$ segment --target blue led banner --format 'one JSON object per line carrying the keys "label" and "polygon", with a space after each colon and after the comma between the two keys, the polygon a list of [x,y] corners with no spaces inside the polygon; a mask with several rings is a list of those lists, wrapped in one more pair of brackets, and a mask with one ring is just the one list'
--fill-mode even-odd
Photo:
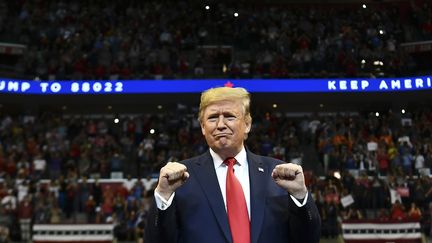
{"label": "blue led banner", "polygon": [[92,80],[58,81],[41,81],[0,79],[0,93],[19,94],[99,94],[128,94],[173,93],[199,93],[209,88],[225,86],[234,87],[243,87],[253,93],[281,93],[286,92],[293,93],[316,92],[330,93],[335,92],[386,92],[428,90],[432,90],[432,76],[423,76],[419,77],[395,78],[375,79],[366,79],[362,78],[356,79],[236,79],[207,79],[185,80],[110,80],[96,81]]}

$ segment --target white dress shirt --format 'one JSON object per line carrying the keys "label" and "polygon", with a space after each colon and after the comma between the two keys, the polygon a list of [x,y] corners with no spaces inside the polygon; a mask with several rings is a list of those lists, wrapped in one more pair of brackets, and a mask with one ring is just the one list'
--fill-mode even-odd
{"label": "white dress shirt", "polygon": [[[246,204],[248,209],[249,219],[250,217],[250,186],[248,165],[246,153],[246,150],[243,148],[240,153],[235,156],[237,162],[234,166],[234,173],[241,185],[245,196]],[[222,194],[224,200],[225,208],[226,210],[226,182],[227,172],[228,166],[223,163],[223,161],[218,154],[217,154],[210,148],[210,153],[213,159],[214,165],[219,184]]]}
{"label": "white dress shirt", "polygon": [[[234,173],[241,185],[244,193],[247,206],[248,210],[249,217],[250,219],[250,188],[249,173],[247,157],[246,151],[244,147],[234,158],[238,161],[234,166]],[[224,164],[222,158],[211,149],[210,148],[210,153],[213,160],[216,173],[221,192],[224,200],[225,208],[226,210],[226,179],[228,166]],[[155,191],[154,193],[157,206],[160,210],[164,210],[168,208],[172,203],[175,193],[172,194],[168,200],[165,200],[160,194]],[[290,195],[295,204],[299,207],[303,206],[307,203],[308,193],[301,204],[294,196]]]}

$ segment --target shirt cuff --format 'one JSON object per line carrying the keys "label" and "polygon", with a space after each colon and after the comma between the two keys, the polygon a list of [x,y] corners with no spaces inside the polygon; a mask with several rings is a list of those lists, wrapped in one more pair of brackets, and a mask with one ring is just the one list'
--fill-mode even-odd
{"label": "shirt cuff", "polygon": [[290,196],[291,198],[298,207],[303,207],[307,202],[308,197],[308,193],[307,192],[305,198],[304,198],[302,203],[297,199],[295,197],[291,195]]}
{"label": "shirt cuff", "polygon": [[168,200],[165,200],[158,192],[154,191],[154,195],[156,203],[158,209],[162,210],[166,210],[172,203],[175,193],[175,192],[172,194]]}

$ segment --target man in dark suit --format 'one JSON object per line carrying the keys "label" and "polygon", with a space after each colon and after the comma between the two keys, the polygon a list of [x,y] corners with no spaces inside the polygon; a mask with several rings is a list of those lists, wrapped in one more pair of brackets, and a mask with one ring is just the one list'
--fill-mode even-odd
{"label": "man in dark suit", "polygon": [[158,184],[155,190],[155,200],[150,212],[145,233],[145,243],[251,243],[312,243],[319,242],[320,234],[320,217],[315,204],[305,185],[302,166],[254,154],[245,148],[244,142],[251,128],[250,95],[245,89],[222,87],[208,90],[202,93],[199,114],[199,119],[202,131],[210,150],[201,156],[178,162],[170,162],[161,169]]}

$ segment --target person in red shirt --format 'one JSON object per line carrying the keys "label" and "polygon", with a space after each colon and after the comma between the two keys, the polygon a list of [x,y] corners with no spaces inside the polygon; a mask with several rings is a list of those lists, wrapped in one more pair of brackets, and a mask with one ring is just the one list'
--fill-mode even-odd
{"label": "person in red shirt", "polygon": [[31,220],[33,213],[33,209],[32,205],[30,201],[30,196],[26,195],[23,200],[19,203],[19,207],[18,214],[20,224],[21,232],[21,240],[22,240],[26,241],[31,239]]}
{"label": "person in red shirt", "polygon": [[391,209],[391,219],[396,220],[402,220],[406,218],[406,215],[404,207],[399,200],[396,200],[395,205],[394,203]]}
{"label": "person in red shirt", "polygon": [[411,203],[411,207],[408,212],[408,218],[415,221],[420,221],[422,214],[421,210],[420,209],[416,204],[417,203],[413,202]]}

